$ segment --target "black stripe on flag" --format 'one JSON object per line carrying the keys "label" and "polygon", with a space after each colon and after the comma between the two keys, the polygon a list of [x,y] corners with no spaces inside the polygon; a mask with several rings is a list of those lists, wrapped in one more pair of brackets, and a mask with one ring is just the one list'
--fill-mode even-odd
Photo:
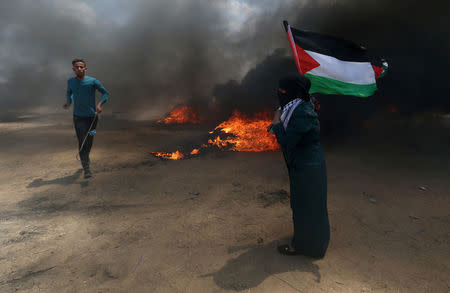
{"label": "black stripe on flag", "polygon": [[371,61],[366,49],[362,46],[350,41],[327,35],[295,29],[296,28],[290,27],[296,44],[305,50],[307,50],[334,57],[343,61],[362,62],[369,62]]}

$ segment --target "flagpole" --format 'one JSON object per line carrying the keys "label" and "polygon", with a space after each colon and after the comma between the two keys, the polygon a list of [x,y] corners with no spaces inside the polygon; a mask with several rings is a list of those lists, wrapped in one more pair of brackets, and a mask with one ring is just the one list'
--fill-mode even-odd
{"label": "flagpole", "polygon": [[288,36],[288,38],[292,52],[294,56],[295,63],[299,73],[301,73],[301,69],[298,55],[292,33],[291,28],[287,21],[285,20],[284,19],[283,24],[285,29]]}

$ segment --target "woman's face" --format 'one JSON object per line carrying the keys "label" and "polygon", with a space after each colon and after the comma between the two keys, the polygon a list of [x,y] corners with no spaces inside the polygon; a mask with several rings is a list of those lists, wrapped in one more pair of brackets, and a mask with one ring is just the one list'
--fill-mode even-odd
{"label": "woman's face", "polygon": [[287,91],[288,90],[281,88],[279,88],[278,91],[279,104],[282,108],[283,107],[292,99],[288,96]]}

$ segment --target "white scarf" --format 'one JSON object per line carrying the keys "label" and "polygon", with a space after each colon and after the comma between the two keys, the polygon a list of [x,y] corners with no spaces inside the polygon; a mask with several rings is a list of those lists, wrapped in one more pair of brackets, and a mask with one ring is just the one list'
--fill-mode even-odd
{"label": "white scarf", "polygon": [[291,101],[283,107],[282,113],[280,119],[283,124],[284,129],[286,130],[290,119],[292,115],[293,112],[297,106],[303,102],[304,101],[300,98],[297,98]]}

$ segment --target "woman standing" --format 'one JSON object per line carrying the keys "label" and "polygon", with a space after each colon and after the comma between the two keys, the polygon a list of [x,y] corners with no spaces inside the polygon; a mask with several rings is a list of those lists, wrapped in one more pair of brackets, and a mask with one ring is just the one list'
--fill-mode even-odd
{"label": "woman standing", "polygon": [[320,127],[317,114],[308,94],[311,84],[307,78],[299,74],[295,73],[288,75],[280,80],[278,92],[280,107],[276,112],[272,123],[269,127],[270,131],[274,133],[282,149],[288,170],[290,182],[290,201],[293,214],[294,234],[291,244],[284,245],[277,247],[280,253],[290,255],[300,254],[320,258],[324,256],[328,246],[330,235],[330,230],[327,207],[327,181],[325,160],[320,143]]}

